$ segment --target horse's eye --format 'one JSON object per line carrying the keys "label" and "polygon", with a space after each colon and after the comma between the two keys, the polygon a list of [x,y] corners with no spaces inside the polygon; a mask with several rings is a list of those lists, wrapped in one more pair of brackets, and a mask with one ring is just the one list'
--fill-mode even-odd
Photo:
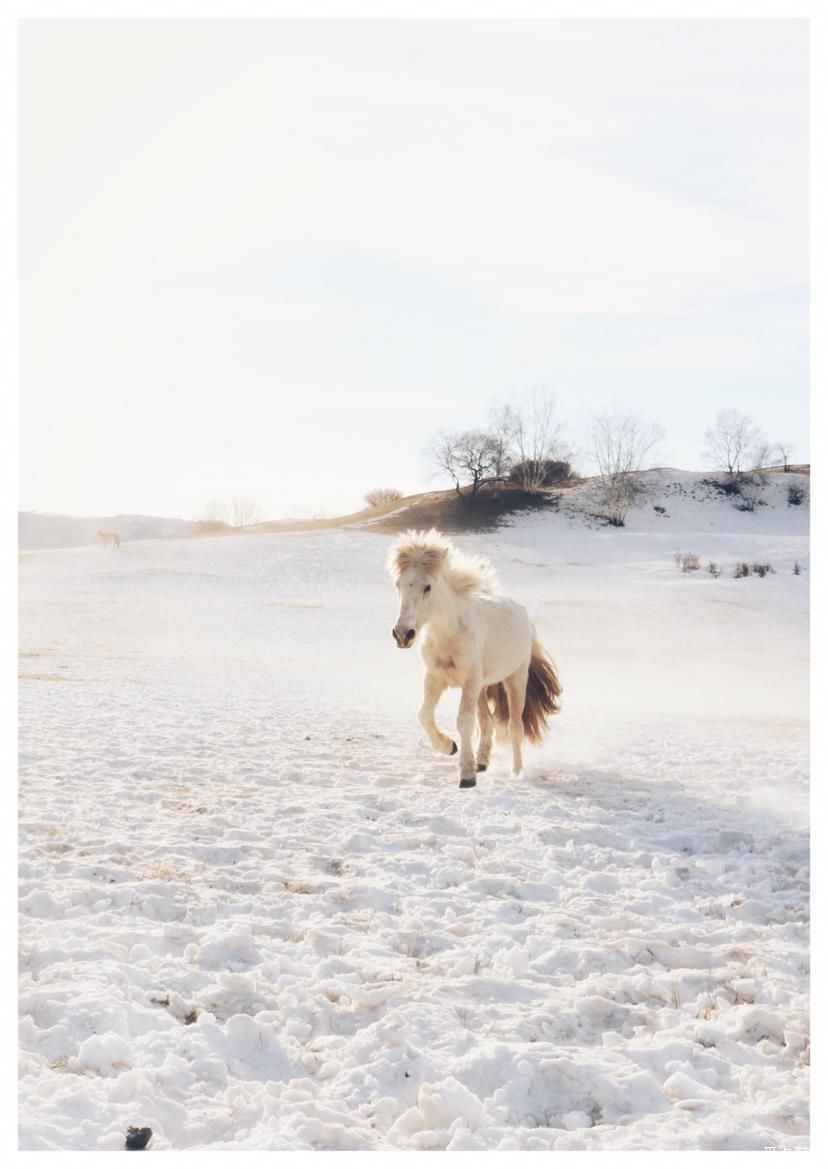
{"label": "horse's eye", "polygon": [[431,585],[426,585],[424,588],[424,593],[427,593],[431,591]]}

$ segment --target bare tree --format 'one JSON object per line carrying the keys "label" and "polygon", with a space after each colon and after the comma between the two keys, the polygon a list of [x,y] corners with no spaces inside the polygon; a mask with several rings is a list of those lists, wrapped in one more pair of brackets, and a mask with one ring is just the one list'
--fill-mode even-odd
{"label": "bare tree", "polygon": [[259,509],[255,502],[246,497],[235,497],[232,502],[232,518],[233,526],[238,527],[244,527],[256,523],[260,517]]}
{"label": "bare tree", "polygon": [[713,469],[726,472],[730,480],[734,481],[745,471],[752,471],[759,465],[768,447],[761,430],[750,417],[736,410],[726,409],[718,413],[714,427],[706,429],[703,456]]}
{"label": "bare tree", "polygon": [[558,413],[556,398],[552,392],[536,387],[514,398],[511,403],[499,409],[499,414],[512,451],[512,477],[528,492],[538,492],[547,481],[548,464],[554,461],[564,461],[563,438],[563,425]]}
{"label": "bare tree", "polygon": [[208,528],[218,528],[228,526],[229,516],[227,505],[215,499],[212,499],[205,505],[201,523]]}
{"label": "bare tree", "polygon": [[617,526],[623,526],[629,508],[647,495],[647,487],[640,474],[652,459],[656,447],[664,433],[658,425],[645,423],[635,413],[617,408],[593,416],[588,427],[588,443],[599,475],[594,489],[596,501],[609,522]]}
{"label": "bare tree", "polygon": [[494,479],[504,479],[508,476],[514,461],[514,447],[515,429],[517,421],[513,408],[508,404],[501,404],[493,403],[490,408],[489,415],[489,433],[492,440],[494,460]]}
{"label": "bare tree", "polygon": [[463,484],[467,484],[471,490],[471,498],[475,499],[481,487],[499,479],[504,473],[504,449],[498,437],[486,430],[469,430],[458,432],[441,432],[434,436],[426,448],[426,454],[433,468],[438,472],[446,474],[452,479],[456,492],[460,495]]}
{"label": "bare tree", "polygon": [[366,493],[364,497],[367,504],[371,507],[377,507],[383,504],[397,501],[403,498],[402,492],[394,488],[376,488]]}
{"label": "bare tree", "polygon": [[456,445],[456,435],[445,431],[441,431],[433,435],[425,449],[425,455],[432,469],[438,474],[444,474],[450,477],[454,484],[455,491],[460,494],[462,482],[462,471],[458,461]]}
{"label": "bare tree", "polygon": [[761,438],[750,453],[749,462],[749,474],[740,476],[740,484],[743,495],[748,484],[748,480],[752,481],[752,484],[760,488],[766,486],[769,481],[767,471],[774,458],[774,447],[767,441]]}
{"label": "bare tree", "polygon": [[774,449],[775,452],[779,457],[785,472],[789,472],[793,453],[797,445],[790,441],[784,440],[776,443]]}

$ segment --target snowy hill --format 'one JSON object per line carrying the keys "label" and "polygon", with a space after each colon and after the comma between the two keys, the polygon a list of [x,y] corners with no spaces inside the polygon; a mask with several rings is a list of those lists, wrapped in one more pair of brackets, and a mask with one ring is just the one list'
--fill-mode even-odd
{"label": "snowy hill", "polygon": [[[460,546],[491,556],[506,592],[527,605],[563,679],[563,710],[517,780],[502,752],[474,790],[459,790],[454,762],[433,754],[416,721],[422,666],[392,646],[395,595],[382,569],[390,538],[364,527],[291,534],[257,534],[36,553],[21,562],[21,1147],[121,1149],[127,1125],[150,1125],[155,1149],[741,1149],[806,1146],[808,1138],[808,508],[787,505],[789,475],[772,477],[765,504],[746,514],[690,473],[661,473],[660,490],[619,529],[592,522],[584,486],[557,508],[514,517],[496,533],[457,536]],[[701,568],[683,573],[673,553],[696,553]],[[437,712],[447,728],[456,716],[456,692]],[[735,576],[740,564],[772,564],[773,572]]]}
{"label": "snowy hill", "polygon": [[[606,526],[608,519],[602,508],[599,479],[572,479],[531,496],[509,485],[481,491],[476,500],[447,491],[409,497],[376,510],[325,522],[326,526],[366,527],[389,534],[412,528],[436,527],[450,533],[493,531],[512,522],[515,516],[555,511],[578,523],[594,528]],[[808,515],[810,468],[806,466],[794,472],[768,470],[743,499],[728,493],[716,481],[724,476],[666,468],[644,472],[637,476],[646,491],[641,503],[629,511],[625,526],[645,530],[648,516],[658,529],[733,526],[734,521],[726,509],[750,506],[753,513],[776,514],[781,529],[800,526],[791,517],[797,512]],[[274,525],[263,525],[269,531],[275,530]],[[789,494],[799,502],[790,503]]]}
{"label": "snowy hill", "polygon": [[18,517],[18,545],[21,551],[73,547],[96,544],[98,530],[117,531],[123,541],[131,541],[191,535],[195,526],[191,521],[139,515],[90,516],[74,516],[37,512],[19,512]]}
{"label": "snowy hill", "polygon": [[[625,520],[625,528],[639,532],[672,530],[685,533],[720,530],[735,533],[802,532],[808,529],[810,475],[801,473],[769,472],[747,497],[727,493],[725,476],[663,468],[645,473],[640,477],[646,487],[647,495],[640,504],[631,508]],[[559,510],[570,519],[600,527],[606,522],[599,514],[600,504],[596,498],[596,480],[588,480],[559,495]]]}

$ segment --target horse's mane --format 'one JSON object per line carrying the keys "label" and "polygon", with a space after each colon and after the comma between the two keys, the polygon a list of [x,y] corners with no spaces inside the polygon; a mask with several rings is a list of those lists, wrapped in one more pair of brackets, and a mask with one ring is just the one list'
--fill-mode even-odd
{"label": "horse's mane", "polygon": [[426,531],[409,530],[392,546],[387,559],[387,568],[391,576],[396,580],[405,569],[418,567],[429,573],[434,573],[441,569],[449,585],[458,596],[467,597],[476,594],[496,595],[501,591],[493,566],[485,557],[463,553],[450,542],[445,535],[433,529]]}

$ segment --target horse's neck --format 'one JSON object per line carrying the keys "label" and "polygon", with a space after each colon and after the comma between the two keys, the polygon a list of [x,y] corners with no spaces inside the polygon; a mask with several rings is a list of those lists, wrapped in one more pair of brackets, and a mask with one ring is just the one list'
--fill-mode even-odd
{"label": "horse's neck", "polygon": [[465,610],[468,606],[468,601],[457,596],[446,580],[440,577],[436,586],[438,590],[437,604],[434,614],[429,622],[430,636],[436,641],[449,640],[459,632],[462,624]]}

